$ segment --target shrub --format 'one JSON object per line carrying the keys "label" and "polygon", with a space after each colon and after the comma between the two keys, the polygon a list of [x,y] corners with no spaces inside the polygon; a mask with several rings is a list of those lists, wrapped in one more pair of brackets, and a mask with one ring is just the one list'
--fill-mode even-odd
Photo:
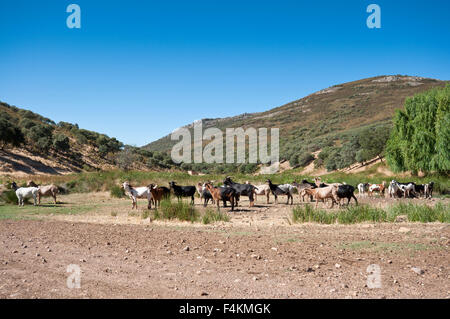
{"label": "shrub", "polygon": [[170,220],[174,219],[178,219],[182,221],[188,221],[193,222],[198,221],[199,217],[198,211],[191,205],[182,201],[178,201],[173,203],[170,199],[166,199],[161,201],[161,206],[155,211],[154,218],[157,219],[166,219]]}
{"label": "shrub", "polygon": [[22,132],[19,127],[18,127],[4,115],[0,118],[0,147],[2,148],[6,145],[10,144],[14,146],[18,146],[24,142],[24,137]]}
{"label": "shrub", "polygon": [[18,204],[18,200],[16,194],[14,190],[7,190],[0,194],[0,201],[5,203],[8,204],[13,204],[17,205]]}
{"label": "shrub", "polygon": [[32,127],[36,125],[37,124],[33,121],[27,118],[22,118],[24,119],[20,120],[19,125],[22,129],[27,130],[28,130]]}
{"label": "shrub", "polygon": [[65,152],[69,150],[70,148],[69,139],[66,135],[62,134],[59,134],[55,136],[53,140],[53,147],[56,149],[54,150]]}
{"label": "shrub", "polygon": [[43,152],[48,151],[48,150],[52,144],[52,132],[53,128],[51,127],[52,126],[39,124],[39,125],[34,126],[29,130],[27,134],[27,138],[36,149]]}
{"label": "shrub", "polygon": [[135,155],[133,151],[131,146],[125,146],[125,148],[116,155],[116,163],[121,169],[126,170],[130,169],[136,158],[136,153]]}
{"label": "shrub", "polygon": [[305,154],[301,154],[298,158],[298,164],[301,166],[305,166],[311,163],[315,159],[313,155],[310,153],[303,153]]}
{"label": "shrub", "polygon": [[121,198],[125,197],[125,194],[123,188],[117,185],[115,185],[111,187],[110,192],[110,196],[113,198]]}

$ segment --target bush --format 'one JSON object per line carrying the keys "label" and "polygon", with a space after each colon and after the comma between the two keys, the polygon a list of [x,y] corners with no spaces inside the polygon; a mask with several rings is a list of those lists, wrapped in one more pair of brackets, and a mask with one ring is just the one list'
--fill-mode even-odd
{"label": "bush", "polygon": [[4,146],[9,144],[14,146],[18,146],[24,142],[24,137],[22,132],[19,127],[16,126],[13,122],[9,120],[6,114],[2,114],[2,117],[0,117],[0,148],[3,148]]}
{"label": "bush", "polygon": [[113,198],[121,198],[125,197],[125,193],[122,187],[118,186],[119,185],[115,185],[111,187],[110,192],[110,196]]}
{"label": "bush", "polygon": [[315,159],[313,155],[310,153],[303,153],[305,154],[301,154],[298,158],[298,164],[301,166],[305,166],[311,163]]}
{"label": "bush", "polygon": [[53,147],[56,149],[54,150],[65,152],[69,150],[70,148],[69,139],[66,135],[62,134],[59,134],[55,136],[53,140]]}
{"label": "bush", "polygon": [[24,118],[19,122],[19,126],[24,130],[28,130],[32,128],[30,127],[36,126],[36,123],[30,119]]}
{"label": "bush", "polygon": [[[16,194],[14,190],[7,190],[0,194],[0,201],[5,203],[8,204],[13,204],[17,205],[18,204],[18,200]],[[27,202],[28,198],[24,201]]]}
{"label": "bush", "polygon": [[169,199],[161,200],[161,206],[155,211],[154,216],[155,219],[166,219],[170,220],[174,219],[178,219],[182,221],[187,221],[194,222],[199,220],[199,214],[197,210],[191,205],[182,201],[178,201],[174,203]]}
{"label": "bush", "polygon": [[296,154],[294,154],[289,157],[289,163],[291,167],[295,167],[299,164],[298,159],[299,156]]}
{"label": "bush", "polygon": [[53,128],[51,127],[52,126],[39,124],[39,125],[34,126],[29,130],[27,134],[27,138],[36,149],[43,152],[47,151],[51,147],[53,138],[52,134]]}
{"label": "bush", "polygon": [[118,166],[122,169],[125,170],[129,170],[135,161],[136,159],[136,154],[134,154],[132,147],[128,146],[124,146],[126,147],[116,155],[116,159],[115,161]]}

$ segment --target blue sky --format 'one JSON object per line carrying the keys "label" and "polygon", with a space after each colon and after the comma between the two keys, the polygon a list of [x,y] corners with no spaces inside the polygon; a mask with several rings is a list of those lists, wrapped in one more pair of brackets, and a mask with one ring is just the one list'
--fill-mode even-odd
{"label": "blue sky", "polygon": [[[411,1],[350,0],[344,1],[134,1],[53,0],[47,1],[1,0],[0,5],[0,100],[39,113],[56,121],[78,123],[80,127],[105,133],[129,144],[140,146],[168,134],[175,128],[198,119],[231,116],[246,112],[265,111],[335,84],[383,74],[405,74],[450,80],[450,0]],[[69,29],[66,25],[66,6],[76,2],[81,8],[81,29]],[[366,7],[374,2],[381,7],[381,29],[368,29]]]}

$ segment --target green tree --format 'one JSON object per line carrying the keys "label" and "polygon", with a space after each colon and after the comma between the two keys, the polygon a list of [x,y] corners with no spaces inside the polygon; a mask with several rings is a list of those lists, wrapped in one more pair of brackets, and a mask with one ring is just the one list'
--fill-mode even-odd
{"label": "green tree", "polygon": [[414,97],[406,99],[405,104],[405,109],[397,111],[394,118],[394,127],[386,146],[387,158],[387,162],[394,171],[411,171],[416,174],[419,171],[427,172],[436,171],[441,173],[450,171],[450,84],[443,88],[439,88],[415,95]]}
{"label": "green tree", "polygon": [[359,152],[357,162],[364,162],[377,157],[381,159],[385,156],[385,151],[386,143],[389,138],[390,131],[390,127],[384,125],[373,128],[370,128],[363,131],[360,136],[359,139],[360,148],[361,152]]}
{"label": "green tree", "polygon": [[62,134],[58,134],[54,137],[53,142],[53,147],[58,151],[67,152],[70,148],[69,139],[66,135]]}
{"label": "green tree", "polygon": [[0,148],[3,149],[7,145],[17,146],[21,145],[24,141],[24,137],[22,132],[19,127],[18,127],[8,119],[10,117],[5,113],[1,113],[0,118]]}
{"label": "green tree", "polygon": [[42,124],[38,124],[30,128],[27,133],[27,138],[36,150],[43,152],[47,151],[52,146],[53,138],[52,134],[53,128],[49,125]]}

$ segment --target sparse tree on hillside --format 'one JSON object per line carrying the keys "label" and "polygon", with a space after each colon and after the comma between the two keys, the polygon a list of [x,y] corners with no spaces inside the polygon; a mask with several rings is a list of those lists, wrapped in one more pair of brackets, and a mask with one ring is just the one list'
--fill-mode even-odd
{"label": "sparse tree on hillside", "polygon": [[120,168],[124,170],[129,170],[132,166],[132,165],[135,161],[136,154],[134,154],[133,149],[131,146],[127,145],[123,148],[123,150],[117,153],[116,159],[116,163],[119,167]]}
{"label": "sparse tree on hillside", "polygon": [[67,152],[70,148],[69,139],[66,135],[62,134],[59,134],[55,136],[53,140],[53,147],[58,151]]}
{"label": "sparse tree on hillside", "polygon": [[28,130],[27,135],[27,139],[33,146],[37,151],[44,152],[48,151],[52,144],[53,138],[52,134],[53,128],[49,125],[41,124],[32,127]]}
{"label": "sparse tree on hillside", "polygon": [[361,134],[359,139],[359,143],[363,152],[359,154],[360,158],[359,162],[363,161],[367,161],[376,157],[382,160],[384,156],[385,151],[386,143],[389,137],[390,132],[390,128],[386,126],[380,126],[375,128],[366,130]]}
{"label": "sparse tree on hillside", "polygon": [[6,115],[2,114],[0,117],[0,149],[4,149],[5,145],[19,146],[24,142],[24,138],[23,134],[19,128],[13,123],[8,119]]}

